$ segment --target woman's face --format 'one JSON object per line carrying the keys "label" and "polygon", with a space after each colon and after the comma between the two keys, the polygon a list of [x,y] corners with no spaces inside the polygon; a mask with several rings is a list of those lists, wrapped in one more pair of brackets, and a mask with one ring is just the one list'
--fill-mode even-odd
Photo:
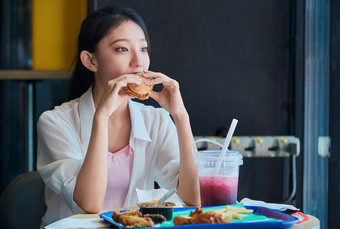
{"label": "woman's face", "polygon": [[95,72],[95,80],[100,81],[104,85],[110,80],[124,74],[136,73],[148,70],[150,62],[149,56],[147,51],[148,45],[143,31],[140,26],[131,20],[125,21],[116,28],[110,31],[97,45],[96,51],[94,53],[94,60],[97,65],[97,72]]}

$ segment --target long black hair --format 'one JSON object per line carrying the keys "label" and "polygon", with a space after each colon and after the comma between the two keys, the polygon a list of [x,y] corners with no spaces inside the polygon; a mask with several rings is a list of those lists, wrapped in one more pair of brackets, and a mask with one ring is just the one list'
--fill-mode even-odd
{"label": "long black hair", "polygon": [[78,36],[78,47],[76,59],[76,65],[72,77],[70,84],[69,96],[69,100],[71,100],[80,97],[94,82],[94,73],[86,68],[82,63],[80,59],[80,53],[84,50],[93,53],[96,49],[98,42],[106,36],[112,29],[117,27],[123,22],[127,20],[131,20],[140,26],[144,32],[145,36],[148,46],[148,52],[150,52],[150,43],[149,38],[145,24],[143,20],[133,9],[122,7],[104,7],[93,12],[88,15],[86,19],[82,23],[79,35]]}

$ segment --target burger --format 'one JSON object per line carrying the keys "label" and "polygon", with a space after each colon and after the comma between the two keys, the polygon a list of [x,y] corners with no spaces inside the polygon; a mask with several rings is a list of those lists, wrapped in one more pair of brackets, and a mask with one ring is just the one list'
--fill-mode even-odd
{"label": "burger", "polygon": [[125,87],[127,94],[140,100],[144,100],[148,99],[152,92],[154,85],[146,85],[145,82],[149,80],[149,79],[142,76],[142,74],[137,74],[143,80],[141,84],[139,85],[132,83],[128,83],[126,87]]}

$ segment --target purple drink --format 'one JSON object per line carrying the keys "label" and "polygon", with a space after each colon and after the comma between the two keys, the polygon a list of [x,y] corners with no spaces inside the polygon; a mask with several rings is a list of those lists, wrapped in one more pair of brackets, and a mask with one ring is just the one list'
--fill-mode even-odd
{"label": "purple drink", "polygon": [[238,184],[238,177],[223,177],[219,176],[213,177],[203,176],[199,178],[201,198],[201,206],[216,206],[223,205],[236,204]]}

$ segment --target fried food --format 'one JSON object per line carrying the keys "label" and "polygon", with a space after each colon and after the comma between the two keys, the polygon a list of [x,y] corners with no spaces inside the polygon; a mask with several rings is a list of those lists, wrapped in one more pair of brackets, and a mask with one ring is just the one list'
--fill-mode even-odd
{"label": "fried food", "polygon": [[238,219],[241,220],[242,219],[242,215],[238,214],[232,214],[232,218],[234,219]]}
{"label": "fried food", "polygon": [[225,208],[226,211],[230,211],[241,214],[248,214],[253,213],[253,209],[247,209],[244,207],[234,207],[229,205],[228,204]]}
{"label": "fried food", "polygon": [[223,223],[231,223],[231,221],[229,217],[224,217],[223,219]]}
{"label": "fried food", "polygon": [[142,213],[137,210],[131,210],[133,211],[128,211],[120,213],[121,212],[113,212],[113,214],[111,216],[114,221],[120,223],[125,226],[133,228],[134,227],[152,227],[155,225],[150,217],[142,217]]}
{"label": "fried food", "polygon": [[120,220],[120,216],[124,215],[127,216],[127,215],[134,216],[142,217],[141,211],[140,213],[138,210],[132,210],[130,211],[126,211],[121,213],[119,212],[113,212],[112,216],[111,214],[112,219],[116,222],[119,222]]}
{"label": "fried food", "polygon": [[130,228],[139,227],[153,227],[154,225],[153,221],[152,220],[150,217],[143,217],[127,215],[121,215],[119,219],[121,224],[125,226]]}
{"label": "fried food", "polygon": [[191,221],[192,224],[198,224],[217,223],[221,223],[223,222],[222,217],[222,215],[214,212],[212,211],[208,211],[204,213],[203,212],[201,208],[196,208],[196,210],[195,211],[190,213]]}
{"label": "fried food", "polygon": [[126,215],[137,216],[142,217],[142,215],[140,211],[136,210],[129,210],[131,211],[120,212],[122,213],[118,212],[113,212],[112,216],[113,217],[111,218],[116,217],[120,218],[118,217],[122,215]]}
{"label": "fried food", "polygon": [[178,217],[174,217],[173,222],[174,225],[182,225],[191,224],[191,218],[183,216],[176,216]]}
{"label": "fried food", "polygon": [[112,213],[111,217],[114,221],[119,223],[119,218],[121,214],[121,213],[115,211],[114,213],[113,211],[113,215]]}
{"label": "fried food", "polygon": [[183,216],[178,216],[173,219],[174,226],[175,225],[195,224],[219,223],[227,223],[231,222],[229,218],[228,217],[224,218],[222,218],[222,215],[212,211],[203,212],[201,208],[197,207],[193,213],[192,210],[188,218]]}
{"label": "fried food", "polygon": [[244,207],[235,207],[228,205],[223,209],[216,210],[213,212],[215,212],[222,215],[223,218],[228,217],[230,217],[234,219],[242,219],[242,215],[240,214],[248,214],[253,213],[253,210],[251,209],[247,209]]}

